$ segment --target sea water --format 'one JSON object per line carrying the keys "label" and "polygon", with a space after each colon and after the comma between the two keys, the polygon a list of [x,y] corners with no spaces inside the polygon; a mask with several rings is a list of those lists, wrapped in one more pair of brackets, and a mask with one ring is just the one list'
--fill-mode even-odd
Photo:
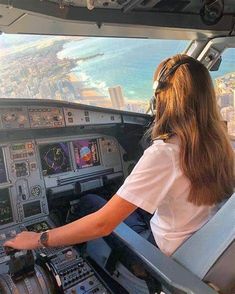
{"label": "sea water", "polygon": [[[173,40],[161,40],[114,38],[84,38],[86,39],[64,43],[64,49],[57,55],[61,58],[65,57],[70,58],[78,58],[81,60],[75,70],[78,77],[83,78],[89,86],[98,88],[103,93],[107,95],[107,88],[118,85],[122,85],[124,96],[129,99],[144,100],[148,100],[152,93],[152,88],[153,74],[158,64],[163,60],[178,53],[183,53],[191,41]],[[235,60],[235,49],[227,49],[223,55],[223,61],[219,71],[211,73],[213,79],[224,75],[229,72],[235,72],[235,64],[231,61]],[[95,57],[89,59],[88,56]]]}

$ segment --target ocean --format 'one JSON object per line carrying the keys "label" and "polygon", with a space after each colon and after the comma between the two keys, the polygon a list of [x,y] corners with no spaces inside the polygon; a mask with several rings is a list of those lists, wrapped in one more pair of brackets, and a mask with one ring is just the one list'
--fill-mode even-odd
{"label": "ocean", "polygon": [[[122,38],[92,38],[94,37],[76,41],[66,42],[63,50],[58,53],[58,58],[84,58],[84,61],[79,61],[78,65],[74,70],[78,77],[84,81],[88,86],[98,88],[101,93],[108,95],[107,88],[118,85],[122,86],[124,96],[129,99],[140,100],[148,100],[152,95],[152,80],[153,74],[158,64],[166,58],[182,52],[186,49],[191,41],[171,40],[128,39]],[[213,79],[222,76],[227,73],[231,72],[235,72],[235,57],[235,49],[227,49],[223,55],[223,60],[219,71],[211,73]],[[95,58],[86,58],[92,56]]]}

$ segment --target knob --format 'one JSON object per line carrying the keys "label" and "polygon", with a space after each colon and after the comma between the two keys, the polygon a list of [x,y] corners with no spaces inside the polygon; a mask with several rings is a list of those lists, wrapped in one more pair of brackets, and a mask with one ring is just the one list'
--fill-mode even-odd
{"label": "knob", "polygon": [[26,121],[26,117],[23,115],[19,115],[17,119],[17,122],[20,124],[24,123]]}
{"label": "knob", "polygon": [[14,113],[8,113],[4,115],[3,118],[4,121],[7,122],[15,121],[16,119],[16,114]]}
{"label": "knob", "polygon": [[61,121],[62,120],[62,116],[60,115],[55,115],[57,116],[53,116],[53,120],[56,121]]}
{"label": "knob", "polygon": [[68,250],[65,254],[65,258],[69,260],[72,259],[73,259],[74,256],[72,250]]}

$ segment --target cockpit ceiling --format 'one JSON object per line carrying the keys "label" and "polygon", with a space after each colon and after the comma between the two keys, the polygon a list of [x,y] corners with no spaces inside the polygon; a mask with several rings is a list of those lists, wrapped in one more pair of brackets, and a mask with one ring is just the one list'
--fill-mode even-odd
{"label": "cockpit ceiling", "polygon": [[[235,0],[29,0],[0,0],[0,31],[7,33],[50,34],[63,35],[115,36],[120,37],[127,37],[179,39],[199,39],[203,40],[219,36],[221,37],[235,34]],[[222,12],[219,18],[213,23],[208,25],[202,18],[202,9],[207,1],[211,1],[217,5],[222,5]]]}
{"label": "cockpit ceiling", "polygon": [[[132,3],[134,3],[133,8],[140,10],[149,10],[163,12],[181,12],[198,14],[200,12],[202,5],[203,0],[138,0],[134,1],[130,0],[94,0],[94,5],[96,8],[113,9],[125,9],[125,5]],[[58,4],[61,8],[64,6],[68,6],[87,7],[86,0],[46,0],[49,2],[53,2]],[[235,13],[235,0],[224,0],[224,13]]]}

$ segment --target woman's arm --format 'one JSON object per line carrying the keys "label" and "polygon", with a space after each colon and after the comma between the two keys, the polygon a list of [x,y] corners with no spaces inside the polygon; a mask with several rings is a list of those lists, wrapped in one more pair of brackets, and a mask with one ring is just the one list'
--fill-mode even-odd
{"label": "woman's arm", "polygon": [[[106,205],[96,212],[86,216],[69,224],[53,229],[49,231],[49,236],[48,245],[52,247],[77,244],[97,238],[109,235],[117,225],[127,218],[130,214],[136,210],[137,206],[123,199],[117,195],[114,195],[111,199]],[[39,243],[40,234],[32,232],[22,232],[13,239],[6,242],[3,246],[7,246],[18,249],[34,249],[38,247]]]}

